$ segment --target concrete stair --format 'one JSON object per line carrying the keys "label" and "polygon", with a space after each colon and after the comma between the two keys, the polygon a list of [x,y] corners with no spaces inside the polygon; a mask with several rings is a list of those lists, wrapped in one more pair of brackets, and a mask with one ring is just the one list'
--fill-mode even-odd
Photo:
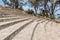
{"label": "concrete stair", "polygon": [[15,24],[17,25],[9,26],[9,27],[2,30],[0,30],[0,35],[1,33],[0,40],[9,40],[10,39],[10,35],[12,37],[11,35],[14,35],[15,34],[20,30],[26,25],[32,21],[33,20],[28,20],[30,21],[26,21]]}
{"label": "concrete stair", "polygon": [[24,18],[26,19],[19,19],[11,21],[5,22],[1,22],[0,25],[0,30],[6,28],[7,27],[15,24],[23,21],[28,20],[28,18]]}
{"label": "concrete stair", "polygon": [[[20,12],[20,13],[19,12],[13,11],[13,9],[7,9],[6,7],[5,9],[0,9],[0,40],[60,40],[60,23],[57,23],[53,21],[43,17],[40,17],[38,18],[38,17],[32,16],[33,15],[25,14],[23,12]],[[7,11],[6,13],[5,11]],[[6,10],[5,10],[6,9]]]}
{"label": "concrete stair", "polygon": [[[11,39],[12,40],[31,40],[31,36],[33,31],[32,31],[37,24],[39,22],[33,22],[31,23],[25,27],[25,28],[20,31],[19,32],[16,36]],[[29,30],[30,30],[30,31],[29,32]],[[24,35],[24,36],[23,37],[23,35]]]}

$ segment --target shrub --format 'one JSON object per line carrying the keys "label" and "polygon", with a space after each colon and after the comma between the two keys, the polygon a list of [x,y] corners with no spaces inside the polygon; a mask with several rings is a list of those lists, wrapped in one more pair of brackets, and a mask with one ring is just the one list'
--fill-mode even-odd
{"label": "shrub", "polygon": [[22,5],[19,9],[20,10],[24,11],[23,10]]}
{"label": "shrub", "polygon": [[29,14],[33,14],[35,12],[32,10],[28,9],[28,11],[25,11]]}
{"label": "shrub", "polygon": [[42,16],[46,16],[45,11],[46,10],[42,10]]}
{"label": "shrub", "polygon": [[55,19],[55,18],[54,14],[51,14],[50,17],[51,19]]}

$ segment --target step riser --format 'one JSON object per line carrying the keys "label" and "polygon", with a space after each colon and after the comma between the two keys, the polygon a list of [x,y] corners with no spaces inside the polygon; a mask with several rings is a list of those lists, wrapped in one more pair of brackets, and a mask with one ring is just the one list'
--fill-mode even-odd
{"label": "step riser", "polygon": [[0,16],[0,18],[4,18],[13,17],[18,17],[16,16]]}
{"label": "step riser", "polygon": [[9,18],[11,19],[1,19],[0,22],[12,21],[17,19],[21,19],[19,18],[11,18],[13,19]]}
{"label": "step riser", "polygon": [[11,23],[18,21],[25,20],[25,19],[29,19],[30,18],[27,18],[23,19],[19,19],[7,22],[4,22],[0,24],[0,26],[3,25],[5,25]]}
{"label": "step riser", "polygon": [[10,35],[6,38],[3,40],[13,40],[11,39],[15,36],[22,30],[29,24],[33,22],[34,21],[31,21],[27,23],[22,26]]}
{"label": "step riser", "polygon": [[31,40],[33,40],[34,34],[36,29],[39,24],[40,23],[37,23],[33,30],[31,37]]}
{"label": "step riser", "polygon": [[24,19],[24,20],[21,20],[14,22],[3,25],[0,25],[0,30],[1,30],[8,27],[18,23],[21,22],[25,21],[25,20],[29,20],[28,19]]}

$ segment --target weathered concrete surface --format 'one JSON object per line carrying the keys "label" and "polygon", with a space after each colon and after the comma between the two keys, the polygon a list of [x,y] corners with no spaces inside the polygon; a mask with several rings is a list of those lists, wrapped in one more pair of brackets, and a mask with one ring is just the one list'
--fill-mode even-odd
{"label": "weathered concrete surface", "polygon": [[[40,17],[38,18],[38,17],[33,16],[23,12],[24,11],[14,10],[15,9],[5,8],[5,9],[0,9],[0,27],[1,29],[0,29],[0,40],[60,40],[60,23],[56,23],[57,22],[52,21],[42,17]],[[14,18],[17,18],[17,19],[14,19]],[[11,20],[11,19],[14,19],[14,20]],[[2,21],[2,20],[5,20],[5,21]],[[8,21],[6,21],[7,19]],[[5,9],[7,9],[5,10]],[[1,11],[2,10],[2,11]],[[22,21],[23,20],[23,21]],[[5,25],[5,26],[4,26]]]}

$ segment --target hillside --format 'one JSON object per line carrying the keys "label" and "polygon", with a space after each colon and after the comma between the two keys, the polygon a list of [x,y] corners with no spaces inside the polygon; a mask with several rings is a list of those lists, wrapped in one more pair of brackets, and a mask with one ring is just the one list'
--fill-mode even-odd
{"label": "hillside", "polygon": [[60,40],[60,23],[57,23],[53,20],[48,19],[44,17],[36,17],[32,15],[26,13],[17,9],[6,8],[2,8],[1,10],[0,8],[0,40]]}

